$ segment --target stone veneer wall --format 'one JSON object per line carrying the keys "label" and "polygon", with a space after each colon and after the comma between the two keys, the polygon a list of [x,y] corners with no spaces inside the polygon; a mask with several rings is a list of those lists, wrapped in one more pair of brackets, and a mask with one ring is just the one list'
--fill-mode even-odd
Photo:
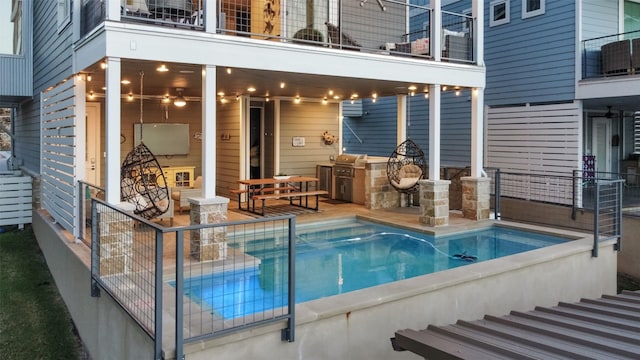
{"label": "stone veneer wall", "polygon": [[[220,260],[226,259],[227,254],[226,227],[207,227],[207,228],[191,231],[190,240],[190,251],[191,257],[199,261]],[[229,198],[218,197],[214,199],[195,198],[189,199],[191,205],[190,220],[192,225],[223,223],[227,221],[227,214]]]}
{"label": "stone veneer wall", "polygon": [[387,175],[387,163],[386,162],[367,162],[365,165],[365,207],[368,209],[377,209],[398,207],[400,204],[400,193],[395,190],[390,184]]}
{"label": "stone veneer wall", "polygon": [[431,226],[441,226],[448,225],[449,221],[449,188],[451,181],[447,180],[439,180],[435,181],[431,180],[420,180],[420,202],[421,214],[419,219],[420,223]]}
{"label": "stone veneer wall", "polygon": [[490,215],[490,178],[461,177],[463,193],[462,204],[462,211],[465,218],[473,220],[480,220],[489,219]]}
{"label": "stone veneer wall", "polygon": [[[134,221],[133,219],[103,205],[98,205],[98,227],[100,234],[100,276],[105,276],[117,274],[124,274],[129,272],[131,266],[130,262],[133,254]],[[122,204],[126,206],[131,204]]]}

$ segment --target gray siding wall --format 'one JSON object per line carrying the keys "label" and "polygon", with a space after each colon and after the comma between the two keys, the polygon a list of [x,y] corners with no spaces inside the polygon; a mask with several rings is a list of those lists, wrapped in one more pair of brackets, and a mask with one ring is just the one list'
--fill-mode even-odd
{"label": "gray siding wall", "polygon": [[[510,23],[489,28],[489,20],[485,21],[485,60],[487,71],[487,85],[485,93],[485,101],[488,106],[515,104],[556,102],[573,100],[575,91],[575,57],[576,37],[575,14],[576,6],[575,1],[565,0],[546,0],[546,14],[525,19],[521,17],[521,1],[510,1]],[[485,15],[489,17],[489,1],[485,1]]]}
{"label": "gray siding wall", "polygon": [[16,156],[24,161],[24,165],[27,169],[39,173],[40,163],[40,116],[39,112],[40,92],[49,87],[58,83],[72,75],[72,55],[71,42],[72,28],[70,23],[62,32],[58,33],[56,1],[33,1],[33,99],[21,104],[17,111],[17,118],[15,132],[17,139],[15,148]]}
{"label": "gray siding wall", "polygon": [[[30,2],[23,2],[22,17],[22,29],[23,53],[18,55],[0,54],[0,72],[2,80],[0,83],[0,98],[3,96],[32,96],[33,73],[32,68],[33,63],[32,42],[32,16],[31,7],[29,6]],[[6,20],[10,14],[3,14]],[[0,106],[3,106],[2,100],[0,100]],[[3,104],[5,105],[12,105],[14,104]],[[4,34],[1,36],[8,36]]]}
{"label": "gray siding wall", "polygon": [[[323,142],[322,135],[325,131],[337,136],[339,128],[338,116],[339,112],[339,105],[335,103],[325,104],[308,102],[300,104],[295,104],[290,101],[281,100],[280,113],[280,171],[289,175],[316,176],[316,163],[329,161],[330,156],[336,156],[339,152],[338,142],[328,145]],[[301,147],[294,147],[291,142],[293,137],[305,137],[305,145]]]}
{"label": "gray siding wall", "polygon": [[582,39],[587,40],[593,38],[607,35],[616,34],[619,32],[618,17],[618,0],[583,0],[582,5]]}
{"label": "gray siding wall", "polygon": [[[397,97],[384,97],[373,103],[369,100],[363,100],[363,117],[345,117],[345,123],[349,125],[363,142],[361,144],[345,125],[343,131],[343,145],[348,153],[363,153],[372,156],[389,156],[396,147],[397,122],[396,117]],[[458,97],[452,92],[445,92],[442,96],[441,119],[441,166],[466,166],[470,165],[471,147],[471,123],[470,90],[463,90]],[[429,151],[429,100],[420,94],[409,98],[408,107],[407,136],[418,144],[428,157]]]}

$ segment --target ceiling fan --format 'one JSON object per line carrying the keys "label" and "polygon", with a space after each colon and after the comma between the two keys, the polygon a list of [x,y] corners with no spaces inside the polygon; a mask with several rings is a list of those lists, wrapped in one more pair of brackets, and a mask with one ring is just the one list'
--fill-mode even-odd
{"label": "ceiling fan", "polygon": [[608,111],[605,115],[605,117],[609,119],[613,117],[613,114],[611,110],[612,106],[606,106],[608,107]]}

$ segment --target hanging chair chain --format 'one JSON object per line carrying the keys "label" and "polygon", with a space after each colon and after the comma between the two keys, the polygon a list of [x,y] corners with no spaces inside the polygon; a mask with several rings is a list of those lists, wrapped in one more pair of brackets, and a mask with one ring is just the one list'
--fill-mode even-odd
{"label": "hanging chair chain", "polygon": [[143,121],[143,89],[144,75],[144,71],[140,71],[140,125],[141,123],[140,130],[140,141],[143,142],[143,125],[142,127]]}

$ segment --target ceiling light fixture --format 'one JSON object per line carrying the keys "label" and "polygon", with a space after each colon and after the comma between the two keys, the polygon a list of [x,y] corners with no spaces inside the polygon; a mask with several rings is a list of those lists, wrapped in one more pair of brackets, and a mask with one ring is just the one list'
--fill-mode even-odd
{"label": "ceiling light fixture", "polygon": [[285,87],[285,83],[283,81],[282,83],[281,81],[280,86],[281,89]]}
{"label": "ceiling light fixture", "polygon": [[175,99],[174,101],[174,105],[177,107],[184,107],[186,104],[186,100],[184,96],[183,95],[183,88],[176,88],[178,95]]}
{"label": "ceiling light fixture", "polygon": [[325,96],[322,101],[322,104],[325,105],[328,103],[327,99]]}
{"label": "ceiling light fixture", "polygon": [[269,102],[270,100],[270,98],[268,97],[266,97],[266,102]]}
{"label": "ceiling light fixture", "polygon": [[162,104],[163,103],[167,104],[170,103],[170,99],[169,95],[165,95],[162,100]]}
{"label": "ceiling light fixture", "polygon": [[87,80],[88,82],[92,81],[92,76],[89,72],[89,74],[87,74]]}
{"label": "ceiling light fixture", "polygon": [[128,99],[129,101],[133,101],[134,97],[132,93],[129,93],[128,95]]}
{"label": "ceiling light fixture", "polygon": [[442,92],[445,92],[447,90],[447,86],[443,86],[442,88]]}
{"label": "ceiling light fixture", "polygon": [[127,85],[131,84],[131,81],[126,79],[123,79],[121,82],[121,84]]}
{"label": "ceiling light fixture", "polygon": [[428,99],[429,98],[429,94],[430,93],[426,92],[424,94],[425,99]]}
{"label": "ceiling light fixture", "polygon": [[89,96],[92,100],[94,97],[94,92],[92,91],[89,92]]}
{"label": "ceiling light fixture", "polygon": [[247,91],[251,93],[256,91],[256,88],[252,86],[251,86],[247,88]]}
{"label": "ceiling light fixture", "polygon": [[299,104],[300,102],[300,97],[298,96],[296,96],[295,101],[296,104]]}
{"label": "ceiling light fixture", "polygon": [[412,85],[408,87],[408,90],[413,91],[414,91],[418,88],[414,85]]}
{"label": "ceiling light fixture", "polygon": [[107,68],[108,67],[106,62],[102,61],[104,62],[101,62],[100,67],[101,65],[101,69],[103,69],[103,70]]}
{"label": "ceiling light fixture", "polygon": [[232,72],[231,68],[226,68],[226,70],[227,74],[231,74]]}
{"label": "ceiling light fixture", "polygon": [[161,64],[156,70],[159,72],[168,72],[169,70],[166,66],[165,64]]}

